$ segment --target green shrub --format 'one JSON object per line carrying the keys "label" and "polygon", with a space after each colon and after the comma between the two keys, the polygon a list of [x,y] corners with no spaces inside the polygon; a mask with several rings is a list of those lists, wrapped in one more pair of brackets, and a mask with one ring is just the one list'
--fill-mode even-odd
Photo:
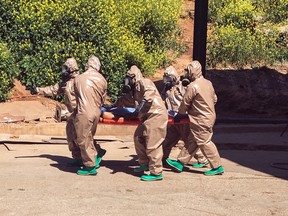
{"label": "green shrub", "polygon": [[245,31],[242,31],[231,24],[227,26],[223,26],[216,28],[215,26],[213,36],[209,40],[209,55],[208,62],[210,66],[215,67],[217,63],[228,64],[232,64],[236,62],[240,67],[246,64],[250,55],[251,57],[253,42],[249,39],[250,34],[249,30]]}
{"label": "green shrub", "polygon": [[13,56],[8,49],[6,44],[0,42],[0,101],[4,101],[8,98],[10,89],[13,87],[13,81],[14,79],[17,75],[19,71],[18,70],[18,65],[16,64]]}
{"label": "green shrub", "polygon": [[215,3],[216,5],[215,12],[214,11],[215,14],[213,18],[213,22],[218,24],[218,26],[224,26],[232,24],[236,27],[239,28],[248,28],[252,26],[253,26],[254,21],[254,17],[253,16],[255,12],[254,11],[255,8],[249,0],[227,1],[226,0],[222,1],[221,0],[218,2],[212,1],[212,5],[213,7]]}
{"label": "green shrub", "polygon": [[263,19],[267,21],[270,21],[276,23],[280,23],[286,21],[287,23],[288,13],[288,1],[286,0],[250,0],[258,11],[263,11]]}
{"label": "green shrub", "polygon": [[266,33],[259,31],[252,32],[249,28],[245,30],[237,28],[231,24],[232,25],[218,27],[214,27],[214,34],[209,39],[209,44],[208,48],[209,52],[208,61],[209,66],[214,67],[218,64],[225,64],[235,65],[239,68],[246,66],[244,65],[262,64],[262,65],[275,63],[273,62],[278,61],[283,61],[287,60],[288,54],[287,49],[278,46],[275,42],[277,38],[277,31],[272,29]]}
{"label": "green shrub", "polygon": [[[271,17],[283,17],[284,11],[282,10],[273,10],[274,6],[280,9],[287,8],[287,4],[284,1],[278,0],[271,2],[271,10],[269,10],[270,5],[268,5],[256,0],[243,0],[239,1],[217,0],[211,0],[209,6],[209,20],[213,24],[209,26],[212,33],[208,35],[208,55],[207,64],[213,67],[219,64],[226,64],[233,65],[239,68],[249,65],[257,64],[263,65],[272,64],[278,61],[288,61],[287,38],[287,34],[281,31],[281,25],[287,25],[287,15],[285,21],[281,24],[272,23],[275,19]],[[287,14],[287,10],[284,12]],[[273,15],[268,13],[273,13]]]}
{"label": "green shrub", "polygon": [[210,0],[208,3],[208,18],[209,22],[213,22],[212,23],[216,22],[218,15],[223,7],[231,1],[232,0]]}
{"label": "green shrub", "polygon": [[[171,39],[175,30],[181,7],[182,0],[161,0],[157,1],[149,0],[136,1],[120,0],[69,0],[65,1],[57,0],[51,1],[47,0],[37,1],[21,0],[23,1],[0,0],[1,6],[0,12],[2,12],[0,22],[1,38],[8,43],[9,47],[17,56],[21,72],[19,77],[26,86],[41,86],[53,84],[59,80],[62,65],[67,57],[75,57],[83,71],[84,65],[91,54],[99,57],[102,63],[102,70],[109,84],[109,93],[113,100],[120,94],[123,77],[130,65],[137,64],[142,70],[144,74],[151,74],[167,60],[167,51],[172,45]],[[9,29],[6,23],[9,18]]]}

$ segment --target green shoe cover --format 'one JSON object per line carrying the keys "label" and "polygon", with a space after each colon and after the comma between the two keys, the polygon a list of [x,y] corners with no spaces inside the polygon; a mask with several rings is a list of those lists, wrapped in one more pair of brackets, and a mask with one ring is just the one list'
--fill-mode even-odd
{"label": "green shoe cover", "polygon": [[178,172],[182,172],[183,170],[184,165],[179,161],[169,159],[168,157],[166,160],[167,164],[177,171]]}
{"label": "green shoe cover", "polygon": [[196,163],[192,164],[192,167],[196,168],[200,168],[204,167],[209,164],[209,162],[207,159],[205,162],[201,163]]}
{"label": "green shoe cover", "polygon": [[149,169],[148,165],[141,165],[135,168],[134,169],[133,171],[136,172],[140,172],[149,171]]}
{"label": "green shoe cover", "polygon": [[222,166],[221,166],[217,168],[215,168],[204,172],[206,173],[203,174],[211,176],[214,175],[222,175],[224,172],[224,170]]}
{"label": "green shoe cover", "polygon": [[151,181],[162,180],[163,179],[163,175],[162,174],[156,175],[152,174],[148,174],[150,175],[143,175],[141,176],[141,180],[146,181]]}
{"label": "green shoe cover", "polygon": [[98,152],[98,153],[95,159],[96,168],[99,168],[100,166],[100,162],[102,161],[102,157],[106,154],[106,150],[102,149],[101,148]]}
{"label": "green shoe cover", "polygon": [[68,166],[77,166],[75,167],[79,166],[83,166],[83,162],[82,159],[73,159],[73,161],[67,163]]}
{"label": "green shoe cover", "polygon": [[95,166],[91,167],[87,167],[85,166],[84,168],[77,171],[77,174],[80,175],[96,175],[97,173],[96,167]]}

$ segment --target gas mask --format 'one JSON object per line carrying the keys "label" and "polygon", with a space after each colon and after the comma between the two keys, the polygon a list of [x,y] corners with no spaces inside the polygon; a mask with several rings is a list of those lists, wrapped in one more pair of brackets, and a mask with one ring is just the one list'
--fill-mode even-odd
{"label": "gas mask", "polygon": [[166,91],[167,90],[171,89],[171,88],[173,85],[173,80],[171,76],[164,76],[163,78],[163,82],[165,86]]}
{"label": "gas mask", "polygon": [[127,93],[133,90],[135,86],[134,80],[135,76],[136,75],[126,75],[124,80],[123,93]]}
{"label": "gas mask", "polygon": [[185,71],[185,74],[180,77],[181,83],[182,81],[182,86],[186,87],[187,86],[191,83],[191,81],[188,74],[189,73],[187,69],[183,70]]}
{"label": "gas mask", "polygon": [[186,87],[187,86],[191,83],[190,79],[186,77],[184,77],[182,81],[182,86]]}
{"label": "gas mask", "polygon": [[61,74],[61,78],[63,82],[65,82],[69,80],[70,78],[70,70],[65,64]]}
{"label": "gas mask", "polygon": [[183,74],[185,74],[182,79],[182,85],[185,86],[190,85],[188,84],[192,82],[196,79],[201,77],[202,75],[202,68],[200,63],[196,60],[195,60],[190,63],[189,64],[185,70],[184,68],[185,73]]}

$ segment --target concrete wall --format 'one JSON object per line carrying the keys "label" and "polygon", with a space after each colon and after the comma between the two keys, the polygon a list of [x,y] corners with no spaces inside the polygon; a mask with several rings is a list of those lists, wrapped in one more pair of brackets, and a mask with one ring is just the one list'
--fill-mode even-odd
{"label": "concrete wall", "polygon": [[[26,124],[22,123],[18,124],[10,123],[11,124],[3,123],[5,124],[0,124],[0,134],[7,134],[18,135],[29,134],[36,135],[59,136],[66,136],[66,132],[65,129],[66,123],[64,122],[62,123],[50,123]],[[133,136],[136,126],[122,125],[100,124],[98,124],[97,132],[96,135],[103,136]]]}

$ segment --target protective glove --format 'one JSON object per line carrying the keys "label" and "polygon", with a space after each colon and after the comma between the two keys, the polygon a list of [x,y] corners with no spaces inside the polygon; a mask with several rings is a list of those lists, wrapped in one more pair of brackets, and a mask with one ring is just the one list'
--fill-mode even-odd
{"label": "protective glove", "polygon": [[38,93],[37,90],[37,88],[33,86],[29,88],[31,94],[34,95]]}
{"label": "protective glove", "polygon": [[145,99],[143,99],[138,106],[137,108],[136,106],[136,111],[137,113],[141,111],[147,102]]}

